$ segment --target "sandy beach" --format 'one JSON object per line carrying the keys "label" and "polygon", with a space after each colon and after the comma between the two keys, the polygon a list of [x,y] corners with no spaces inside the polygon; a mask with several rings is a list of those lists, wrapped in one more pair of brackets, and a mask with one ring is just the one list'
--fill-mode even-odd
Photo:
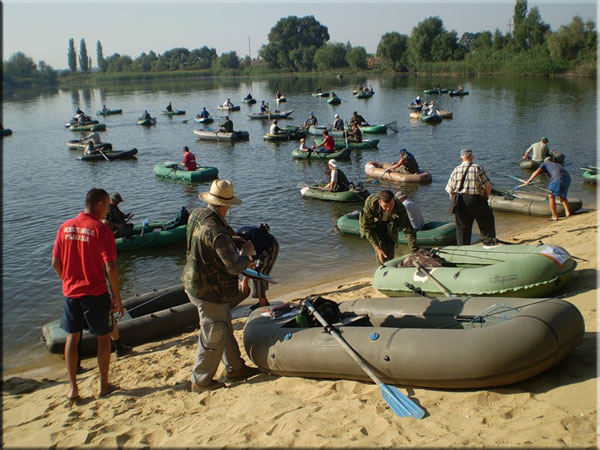
{"label": "sandy beach", "polygon": [[[136,347],[134,353],[118,360],[112,354],[110,379],[122,389],[105,398],[97,398],[98,375],[95,358],[83,360],[83,366],[89,370],[78,377],[81,398],[73,403],[66,400],[67,385],[65,368],[50,375],[30,372],[5,376],[3,386],[3,447],[10,447],[300,447],[346,447],[369,448],[406,447],[537,447],[597,448],[597,211],[591,211],[555,222],[540,219],[538,227],[512,235],[500,234],[498,238],[513,243],[535,244],[540,241],[565,247],[576,259],[579,265],[563,295],[581,311],[587,329],[583,340],[570,356],[551,369],[528,380],[512,385],[494,389],[456,390],[429,389],[400,386],[400,390],[416,401],[428,412],[424,419],[399,418],[389,408],[374,384],[343,380],[324,380],[258,375],[245,382],[230,384],[225,389],[199,394],[189,392],[189,378],[197,341],[197,331]],[[371,287],[372,272],[360,278],[319,286],[306,286],[306,290],[277,298],[271,301],[289,301],[310,294],[319,294],[336,301],[383,296]],[[243,353],[242,336],[248,310],[246,305],[241,311],[243,316],[234,320],[236,336]],[[222,365],[217,376],[224,377]]]}

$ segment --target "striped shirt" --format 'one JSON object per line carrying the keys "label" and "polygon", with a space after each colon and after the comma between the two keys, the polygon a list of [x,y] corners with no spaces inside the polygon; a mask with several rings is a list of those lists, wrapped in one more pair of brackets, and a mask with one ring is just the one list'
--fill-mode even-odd
{"label": "striped shirt", "polygon": [[[492,185],[483,167],[477,164],[472,164],[465,179],[463,187],[460,193],[476,195],[486,196],[485,189]],[[449,179],[445,189],[449,193],[455,193],[459,187],[464,173],[469,163],[468,162],[464,162],[454,169]]]}

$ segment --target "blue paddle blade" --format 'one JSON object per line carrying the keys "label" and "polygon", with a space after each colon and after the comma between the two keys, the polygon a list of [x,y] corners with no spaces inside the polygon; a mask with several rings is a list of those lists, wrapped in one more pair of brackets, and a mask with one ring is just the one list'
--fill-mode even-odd
{"label": "blue paddle blade", "polygon": [[424,418],[425,411],[410,399],[399,391],[396,387],[383,384],[380,385],[382,397],[396,414],[401,417],[413,417],[419,419]]}

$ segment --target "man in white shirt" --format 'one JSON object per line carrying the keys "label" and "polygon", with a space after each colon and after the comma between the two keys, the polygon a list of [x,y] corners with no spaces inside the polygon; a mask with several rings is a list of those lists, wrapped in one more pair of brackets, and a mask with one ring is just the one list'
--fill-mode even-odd
{"label": "man in white shirt", "polygon": [[423,230],[425,223],[419,208],[412,200],[408,199],[407,195],[403,191],[398,191],[395,195],[396,199],[400,201],[407,211],[410,222],[415,231]]}

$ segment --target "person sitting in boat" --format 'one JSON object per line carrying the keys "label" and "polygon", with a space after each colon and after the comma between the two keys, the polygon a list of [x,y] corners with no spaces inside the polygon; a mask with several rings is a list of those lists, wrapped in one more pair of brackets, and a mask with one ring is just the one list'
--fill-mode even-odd
{"label": "person sitting in boat", "polygon": [[308,119],[306,120],[304,124],[304,128],[307,129],[311,126],[318,126],[318,121],[316,117],[313,112],[311,112]]}
{"label": "person sitting in boat", "polygon": [[464,90],[464,89],[461,83],[459,83],[457,87],[457,92],[463,92]]}
{"label": "person sitting in boat", "polygon": [[167,112],[171,112],[173,111],[171,102],[169,102],[165,109]]}
{"label": "person sitting in boat", "polygon": [[427,115],[432,115],[439,114],[439,112],[433,100],[429,105],[426,112]]}
{"label": "person sitting in boat", "polygon": [[210,118],[210,114],[209,113],[204,106],[203,109],[199,115],[199,117],[205,119]]}
{"label": "person sitting in boat", "polygon": [[374,89],[373,88],[371,84],[368,89],[365,91],[372,94],[374,93]]}
{"label": "person sitting in boat", "polygon": [[315,89],[314,93],[322,93],[322,89],[320,85],[319,87]]}
{"label": "person sitting in boat", "polygon": [[395,198],[402,203],[406,210],[412,227],[417,231],[424,229],[425,225],[425,222],[422,215],[420,210],[416,203],[409,199],[403,191],[399,191],[395,193]]}
{"label": "person sitting in boat", "polygon": [[540,141],[532,144],[526,151],[522,159],[525,160],[527,159],[530,153],[532,153],[532,160],[542,162],[546,157],[550,156],[550,152],[548,146],[548,138],[544,136]]}
{"label": "person sitting in boat", "polygon": [[350,124],[355,123],[360,127],[361,126],[369,126],[368,122],[366,121],[362,115],[359,115],[355,110],[350,120]]}
{"label": "person sitting in boat", "polygon": [[300,143],[299,150],[301,151],[308,152],[314,150],[314,145],[309,147],[306,143],[306,138],[302,138],[300,139]]}
{"label": "person sitting in boat", "polygon": [[390,170],[405,174],[415,174],[419,173],[419,167],[417,161],[412,153],[408,152],[406,148],[402,148],[399,153],[400,157],[398,161],[392,164],[389,168]]}
{"label": "person sitting in boat", "polygon": [[356,123],[357,122],[353,122],[350,130],[347,130],[347,138],[349,142],[360,143],[362,142],[363,134],[361,130]]}
{"label": "person sitting in boat", "polygon": [[268,104],[263,100],[261,103],[260,108],[260,112],[262,113],[266,113],[268,110]]}
{"label": "person sitting in boat", "polygon": [[282,131],[282,130],[278,125],[278,120],[276,119],[274,119],[270,127],[270,129],[269,134],[274,135],[280,134]]}
{"label": "person sitting in boat", "polygon": [[99,150],[95,148],[94,147],[94,142],[91,140],[89,140],[85,150],[84,153],[87,156],[97,154],[99,153]]}
{"label": "person sitting in boat", "polygon": [[143,120],[151,119],[151,117],[147,110],[146,109],[140,118]]}
{"label": "person sitting in boat", "polygon": [[108,111],[108,109],[104,104],[102,110],[104,112]]}
{"label": "person sitting in boat", "polygon": [[328,165],[330,172],[330,179],[329,183],[322,187],[332,192],[341,192],[349,190],[349,182],[343,171],[339,167],[335,159],[331,159],[328,161]]}
{"label": "person sitting in boat", "polygon": [[335,131],[343,131],[345,127],[344,128],[344,123],[342,119],[339,116],[339,114],[335,114],[334,119],[335,119],[333,123],[332,129]]}
{"label": "person sitting in boat", "polygon": [[223,107],[224,107],[228,108],[233,107],[233,103],[231,102],[229,98],[228,98],[226,102],[223,103]]}
{"label": "person sitting in boat", "polygon": [[133,228],[133,224],[127,222],[134,217],[134,214],[130,213],[125,214],[119,209],[118,204],[124,202],[119,192],[116,192],[110,195],[110,201],[109,210],[103,222],[109,226],[113,231],[116,237],[128,236],[132,234]]}
{"label": "person sitting in boat", "polygon": [[332,153],[335,151],[335,141],[328,131],[329,130],[324,130],[323,133],[324,138],[322,143],[314,147],[315,152],[316,150],[317,152],[319,148],[324,147],[324,150],[323,150],[319,152]]}
{"label": "person sitting in boat", "polygon": [[413,100],[413,104],[416,105],[422,105],[422,100],[420,96],[418,96]]}
{"label": "person sitting in boat", "polygon": [[361,84],[360,83],[357,87],[356,91],[358,92],[362,92],[364,88],[365,87]]}
{"label": "person sitting in boat", "polygon": [[197,170],[197,166],[196,159],[195,155],[191,152],[190,151],[188,146],[184,146],[183,150],[183,154],[184,154],[183,160],[180,164],[184,166],[186,171],[193,171]]}
{"label": "person sitting in boat", "polygon": [[439,91],[440,89],[441,91],[441,87],[440,84],[436,82],[434,85],[434,89]]}
{"label": "person sitting in boat", "polygon": [[250,92],[248,92],[248,93],[244,99],[245,100],[251,100],[253,98]]}
{"label": "person sitting in boat", "polygon": [[[97,132],[93,132],[84,138],[85,141],[86,139],[88,140],[94,143],[93,144],[93,145],[97,145],[101,143],[101,141],[100,134]],[[88,144],[89,146],[89,141]]]}
{"label": "person sitting in boat", "polygon": [[569,218],[572,214],[569,208],[567,196],[571,181],[570,175],[568,173],[560,163],[556,162],[553,156],[547,156],[542,164],[536,169],[525,183],[527,185],[543,172],[547,173],[550,178],[550,182],[548,187],[550,191],[549,198],[549,203],[552,215],[552,217],[548,220],[555,221],[559,220],[556,208],[556,202],[555,197],[559,197],[560,201],[565,209],[565,216]]}
{"label": "person sitting in boat", "polygon": [[233,133],[233,123],[230,119],[229,116],[225,116],[225,121],[221,124],[220,125],[219,132]]}

